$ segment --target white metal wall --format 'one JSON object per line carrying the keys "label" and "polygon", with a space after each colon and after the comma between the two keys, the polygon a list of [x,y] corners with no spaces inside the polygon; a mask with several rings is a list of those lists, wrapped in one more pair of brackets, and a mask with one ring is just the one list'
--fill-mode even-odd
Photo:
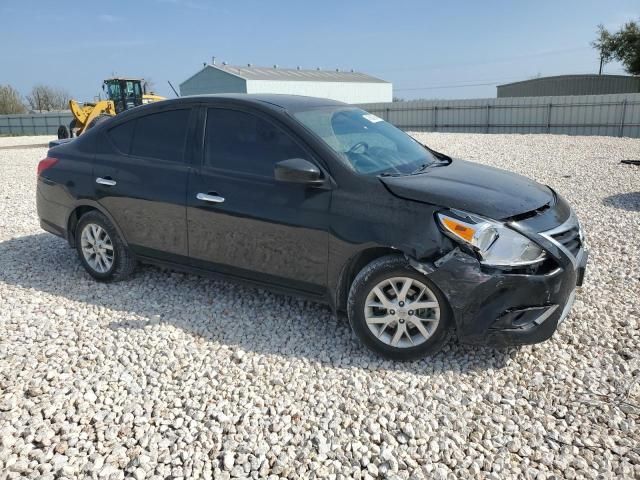
{"label": "white metal wall", "polygon": [[348,103],[359,103],[392,102],[392,84],[386,83],[329,82],[301,81],[253,80],[247,80],[247,93],[269,93],[288,94],[327,98]]}
{"label": "white metal wall", "polygon": [[466,100],[450,100],[416,101],[385,103],[370,103],[358,106],[381,117],[404,130],[485,133],[547,133],[577,135],[598,135],[621,136],[640,138],[640,93],[630,94],[501,98]]}
{"label": "white metal wall", "polygon": [[179,85],[180,93],[182,96],[206,94],[229,93],[246,93],[246,80],[230,74],[221,71],[211,66],[207,66]]}

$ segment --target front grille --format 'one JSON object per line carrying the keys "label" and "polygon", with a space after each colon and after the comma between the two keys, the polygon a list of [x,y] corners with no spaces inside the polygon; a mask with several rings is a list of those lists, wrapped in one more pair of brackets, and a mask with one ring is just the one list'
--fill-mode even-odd
{"label": "front grille", "polygon": [[581,248],[582,244],[580,237],[580,227],[577,225],[568,230],[550,235],[555,241],[563,246],[575,257],[576,257]]}
{"label": "front grille", "polygon": [[551,230],[541,233],[541,235],[552,241],[572,257],[571,259],[574,264],[580,251],[583,246],[583,239],[581,229],[576,216],[572,211],[569,219],[559,226]]}

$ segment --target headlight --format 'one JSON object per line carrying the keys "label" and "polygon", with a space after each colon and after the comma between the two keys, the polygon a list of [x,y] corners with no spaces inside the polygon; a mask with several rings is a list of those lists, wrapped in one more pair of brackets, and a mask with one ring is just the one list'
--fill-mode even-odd
{"label": "headlight", "polygon": [[488,219],[464,212],[452,210],[446,213],[438,213],[437,217],[446,234],[455,240],[471,246],[480,256],[482,264],[499,267],[514,267],[535,265],[544,261],[546,255],[540,246],[519,233],[509,228],[500,222]]}

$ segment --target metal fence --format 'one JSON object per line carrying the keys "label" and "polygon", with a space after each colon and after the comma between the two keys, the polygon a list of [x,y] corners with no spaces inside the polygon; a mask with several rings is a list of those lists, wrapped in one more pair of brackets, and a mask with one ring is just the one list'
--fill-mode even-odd
{"label": "metal fence", "polygon": [[[439,100],[365,104],[359,106],[408,131],[426,131],[488,133],[548,133],[578,135],[604,135],[640,138],[640,93],[630,94],[504,98],[468,100]],[[68,125],[73,117],[67,112],[14,115],[0,115],[0,135],[55,135],[60,124]]]}
{"label": "metal fence", "polygon": [[364,104],[358,106],[381,117],[404,130],[411,131],[467,132],[472,133],[546,133],[576,135],[602,135],[640,138],[640,93],[632,94],[503,98],[468,100],[443,100]]}
{"label": "metal fence", "polygon": [[0,135],[56,135],[59,125],[63,124],[68,126],[73,118],[70,112],[57,112],[55,113],[29,114],[11,115],[0,115]]}

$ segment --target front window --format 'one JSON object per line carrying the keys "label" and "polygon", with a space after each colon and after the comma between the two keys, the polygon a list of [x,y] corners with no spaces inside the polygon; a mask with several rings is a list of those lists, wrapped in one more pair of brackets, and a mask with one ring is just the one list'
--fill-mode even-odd
{"label": "front window", "polygon": [[120,100],[121,98],[121,91],[119,82],[115,81],[111,81],[107,83],[108,93],[108,98],[113,101],[116,102]]}
{"label": "front window", "polygon": [[354,107],[325,107],[295,112],[294,117],[324,141],[344,160],[345,164],[358,173],[371,175],[386,174],[410,174],[436,161],[435,157],[425,148],[399,129],[372,114]]}
{"label": "front window", "polygon": [[209,108],[207,113],[206,126],[205,155],[204,164],[209,167],[218,168],[230,171],[264,176],[273,178],[275,164],[283,160],[305,157],[305,153],[288,134],[268,121],[246,112],[216,108]]}
{"label": "front window", "polygon": [[140,82],[139,80],[131,80],[113,79],[106,82],[108,92],[108,98],[114,102],[117,114],[121,112],[142,104],[142,92]]}
{"label": "front window", "polygon": [[127,109],[132,108],[141,104],[142,94],[141,89],[140,82],[136,80],[137,81],[128,81],[124,82],[125,87],[124,89],[126,105]]}

